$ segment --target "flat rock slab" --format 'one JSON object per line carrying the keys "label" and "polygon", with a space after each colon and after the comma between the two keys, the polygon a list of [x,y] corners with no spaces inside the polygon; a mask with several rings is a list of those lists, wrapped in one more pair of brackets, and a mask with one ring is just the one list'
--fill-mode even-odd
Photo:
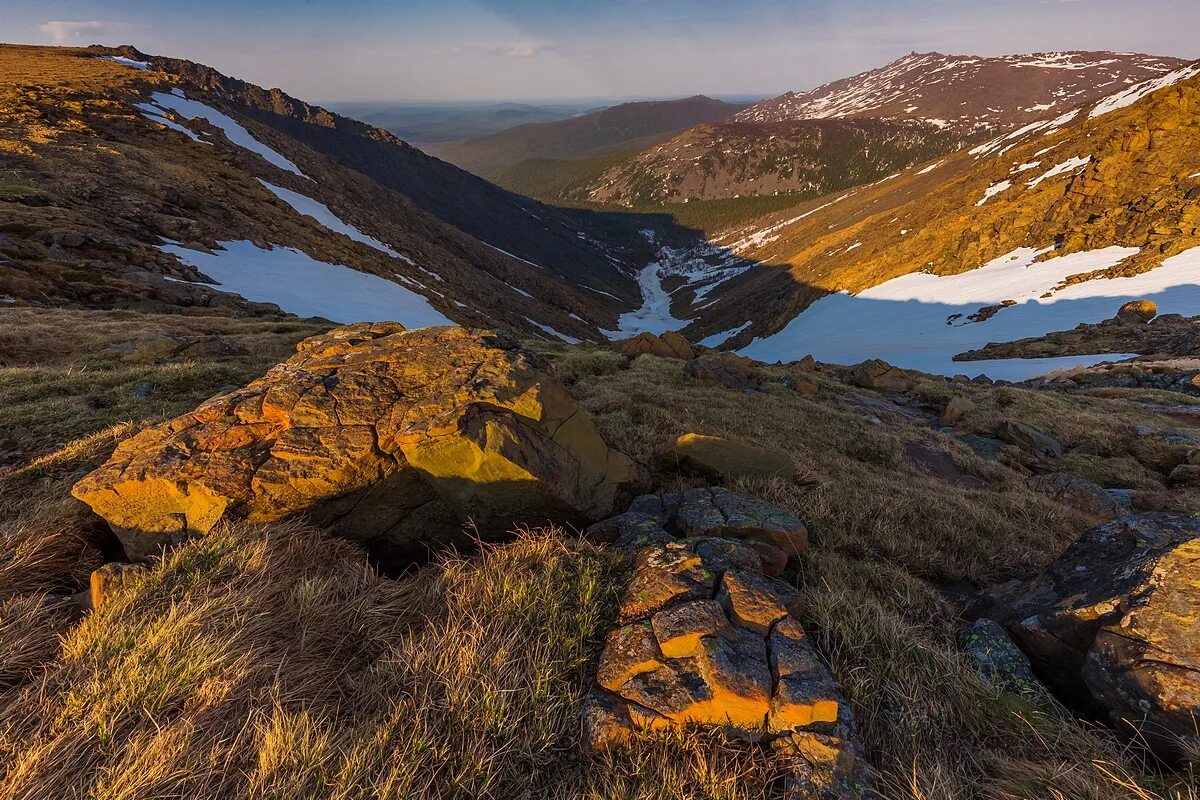
{"label": "flat rock slab", "polygon": [[661,460],[667,467],[693,471],[710,478],[727,479],[742,476],[775,476],[792,479],[796,473],[796,467],[790,456],[780,452],[722,438],[692,433],[679,436],[674,443],[662,453]]}
{"label": "flat rock slab", "polygon": [[538,361],[501,335],[449,326],[408,331],[393,323],[350,325],[300,342],[296,355],[245,387],[211,399],[192,412],[143,431],[120,444],[106,463],[75,485],[72,493],[109,522],[133,557],[144,555],[189,536],[204,534],[224,518],[268,523],[301,513],[352,539],[400,545],[448,534],[470,519],[484,533],[561,513],[581,520],[609,514],[617,490],[634,475],[632,462],[603,443],[588,415]]}
{"label": "flat rock slab", "polygon": [[910,462],[939,479],[960,488],[978,490],[988,490],[990,486],[987,481],[961,470],[950,455],[938,449],[915,443],[905,443],[905,453]]}

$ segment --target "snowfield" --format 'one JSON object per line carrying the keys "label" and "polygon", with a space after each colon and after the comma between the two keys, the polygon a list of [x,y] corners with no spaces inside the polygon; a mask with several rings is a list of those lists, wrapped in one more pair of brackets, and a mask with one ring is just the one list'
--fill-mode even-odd
{"label": "snowfield", "polygon": [[176,255],[185,263],[195,267],[218,283],[220,290],[238,294],[251,301],[274,303],[284,310],[302,316],[317,316],[341,323],[393,320],[409,328],[455,324],[431,306],[426,298],[389,280],[342,265],[321,262],[296,249],[279,246],[263,251],[248,241],[220,242],[222,249],[211,254],[187,249],[175,244],[159,246],[162,251]]}
{"label": "snowfield", "polygon": [[[244,127],[227,115],[203,103],[186,98],[180,89],[176,88],[170,93],[154,92],[151,97],[152,104],[160,109],[169,109],[185,119],[202,118],[221,130],[232,143],[257,154],[273,165],[302,177],[306,177],[296,164],[253,137]],[[138,106],[144,111],[143,103]]]}
{"label": "snowfield", "polygon": [[259,183],[285,202],[301,215],[311,217],[325,227],[394,257],[412,264],[411,260],[377,239],[366,234],[357,228],[341,220],[325,205],[304,195],[259,179]]}
{"label": "snowfield", "polygon": [[1157,90],[1187,79],[1200,73],[1200,64],[1192,64],[1159,77],[1148,80],[1128,88],[1107,98],[1096,105],[1089,113],[1089,118],[1095,118],[1121,108],[1127,107],[1143,97]]}
{"label": "snowfield", "polygon": [[[953,355],[994,342],[1003,342],[1069,329],[1082,322],[1096,323],[1112,317],[1123,302],[1141,297],[1155,301],[1161,313],[1200,314],[1200,248],[1194,248],[1169,259],[1151,271],[1127,278],[1099,279],[1057,288],[1067,276],[1113,266],[1138,250],[1114,246],[1033,263],[1045,250],[1021,248],[966,273],[943,277],[921,272],[899,277],[855,295],[840,292],[819,299],[776,334],[756,340],[739,352],[766,362],[795,360],[810,352],[820,360],[851,365],[876,356],[901,367],[946,375],[983,372],[994,379],[1020,380],[1067,367],[1117,359],[1119,355],[1073,357],[1062,359],[1017,359],[989,362],[953,362]],[[982,323],[966,320],[983,307],[1008,301],[1016,301]]]}

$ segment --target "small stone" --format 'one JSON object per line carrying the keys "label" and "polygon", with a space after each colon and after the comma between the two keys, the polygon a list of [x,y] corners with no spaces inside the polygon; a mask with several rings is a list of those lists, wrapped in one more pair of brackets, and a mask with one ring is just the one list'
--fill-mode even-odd
{"label": "small stone", "polygon": [[590,693],[585,697],[583,705],[583,740],[587,748],[592,752],[599,752],[627,743],[633,725],[626,702],[608,692],[596,691]]}
{"label": "small stone", "polygon": [[912,389],[915,384],[915,380],[902,370],[879,359],[873,359],[857,365],[851,369],[850,381],[853,385],[877,391],[890,392],[904,392]]}
{"label": "small stone", "polygon": [[941,426],[946,427],[954,427],[968,413],[974,409],[974,403],[970,400],[961,396],[954,396],[947,404],[942,413],[940,421]]}
{"label": "small stone", "polygon": [[89,581],[89,607],[94,610],[108,601],[116,590],[129,579],[144,574],[147,570],[143,565],[119,562],[113,562],[104,565],[91,573]]}
{"label": "small stone", "polygon": [[1012,420],[1004,420],[997,426],[996,433],[997,437],[1034,455],[1045,458],[1056,458],[1061,456],[1063,451],[1062,445],[1054,438],[1031,426],[1021,422]]}
{"label": "small stone", "polygon": [[597,681],[604,688],[617,692],[637,675],[660,668],[664,657],[660,650],[650,622],[642,621],[617,627],[608,634],[597,673]]}

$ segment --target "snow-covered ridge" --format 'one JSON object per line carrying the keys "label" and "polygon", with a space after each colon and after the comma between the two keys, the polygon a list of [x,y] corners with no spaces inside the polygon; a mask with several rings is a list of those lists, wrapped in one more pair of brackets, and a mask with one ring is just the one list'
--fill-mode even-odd
{"label": "snow-covered ridge", "polygon": [[1107,98],[1096,105],[1089,113],[1089,118],[1094,118],[1118,109],[1127,107],[1148,94],[1194,76],[1200,73],[1200,64],[1192,64],[1161,76],[1130,87]]}
{"label": "snow-covered ridge", "polygon": [[[990,58],[932,53],[912,53],[882,67],[798,93],[793,92],[753,105],[733,117],[736,122],[777,122],[785,120],[865,116],[922,122],[965,132],[1011,128],[1049,113],[1061,112],[1104,95],[1103,86],[1136,84],[1157,78],[1179,66],[1179,60],[1134,54],[1077,52],[1051,52]],[[1042,71],[1045,87],[1015,95],[995,92],[999,84],[1029,85],[1030,71]]]}

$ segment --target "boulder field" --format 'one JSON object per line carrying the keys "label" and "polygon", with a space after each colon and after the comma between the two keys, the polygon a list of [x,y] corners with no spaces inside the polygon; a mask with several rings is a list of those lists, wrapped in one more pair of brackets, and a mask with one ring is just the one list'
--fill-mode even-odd
{"label": "boulder field", "polygon": [[633,462],[604,444],[591,419],[543,363],[500,334],[449,327],[406,330],[394,323],[349,325],[300,342],[294,356],[243,388],[212,398],[188,414],[144,430],[120,444],[108,461],[75,485],[72,493],[110,523],[130,556],[141,557],[187,537],[204,534],[224,518],[268,523],[300,514],[344,536],[392,551],[414,550],[461,535],[466,522],[484,534],[510,530],[514,524],[597,519],[609,514],[619,490],[636,477]]}

